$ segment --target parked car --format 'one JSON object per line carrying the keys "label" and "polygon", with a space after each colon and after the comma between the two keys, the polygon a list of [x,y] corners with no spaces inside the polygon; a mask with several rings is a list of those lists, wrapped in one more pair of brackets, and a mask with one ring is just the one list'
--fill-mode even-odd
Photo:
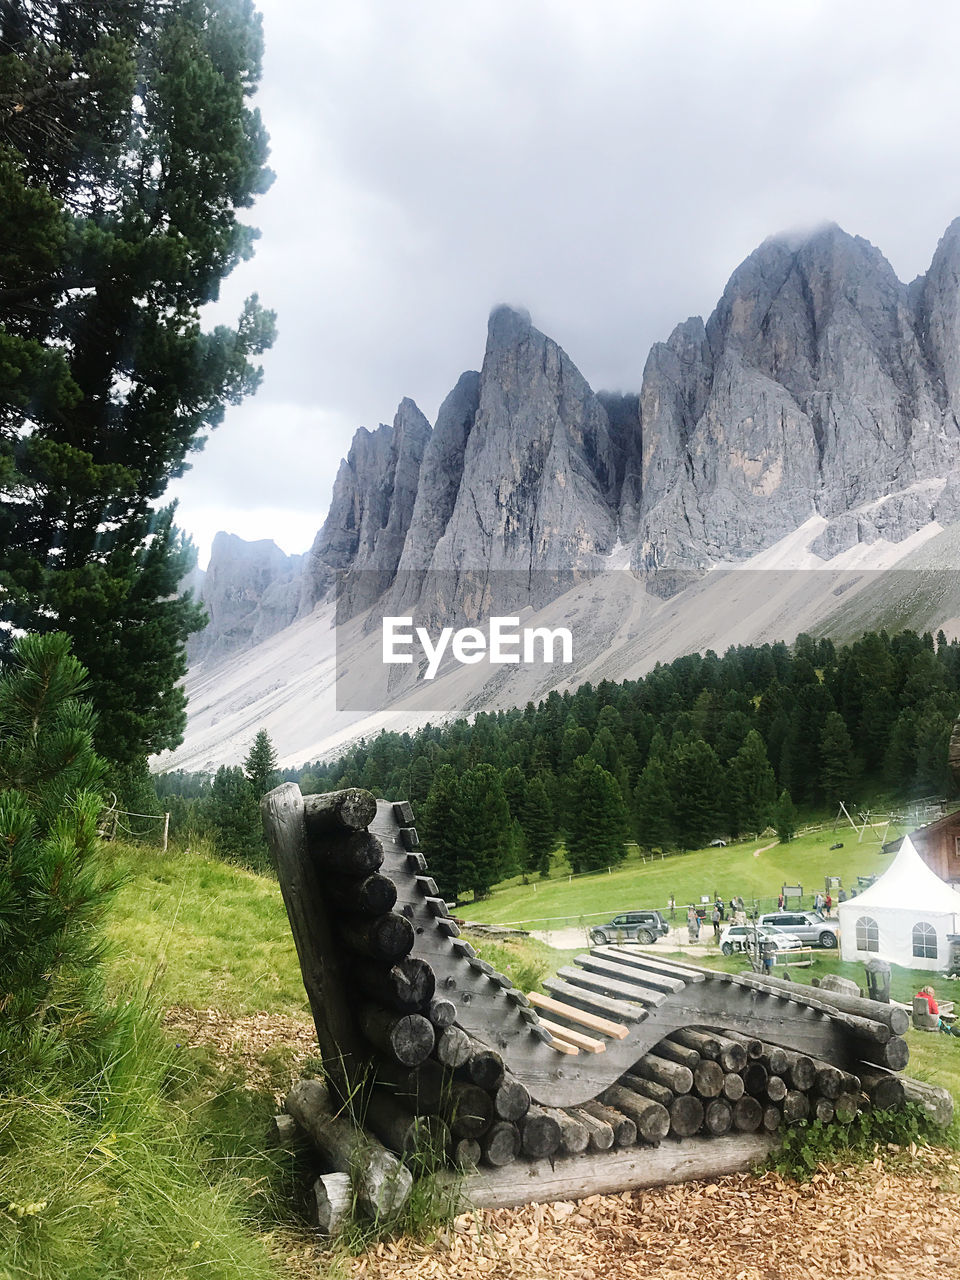
{"label": "parked car", "polygon": [[796,935],[806,945],[819,946],[825,948],[836,948],[838,944],[838,933],[836,924],[824,918],[818,911],[782,911],[761,915],[757,923]]}
{"label": "parked car", "polygon": [[723,839],[719,839],[710,840],[708,847],[726,847],[727,842]]}
{"label": "parked car", "polygon": [[669,932],[669,925],[659,910],[643,910],[623,913],[612,918],[610,922],[591,928],[589,936],[592,943],[601,945],[611,942],[634,941],[648,945]]}
{"label": "parked car", "polygon": [[798,949],[803,945],[800,939],[794,935],[761,924],[759,925],[728,925],[721,934],[721,949],[724,955],[728,955],[753,949],[759,943],[762,950],[775,951]]}

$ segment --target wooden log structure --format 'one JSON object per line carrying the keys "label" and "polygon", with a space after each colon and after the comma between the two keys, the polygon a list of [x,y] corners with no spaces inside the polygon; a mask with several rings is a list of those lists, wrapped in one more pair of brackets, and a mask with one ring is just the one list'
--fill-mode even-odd
{"label": "wooden log structure", "polygon": [[318,1150],[334,1167],[335,1171],[353,1176],[357,1204],[365,1215],[374,1219],[393,1217],[403,1208],[412,1188],[412,1175],[395,1156],[353,1124],[346,1116],[335,1112],[325,1086],[318,1080],[303,1080],[295,1084],[286,1098],[286,1109],[302,1127]]}
{"label": "wooden log structure", "polygon": [[591,1152],[606,1151],[614,1146],[615,1134],[613,1126],[604,1119],[595,1115],[583,1108],[574,1108],[565,1112],[573,1119],[584,1127],[588,1134],[588,1148]]}
{"label": "wooden log structure", "polygon": [[416,1115],[404,1107],[394,1095],[381,1088],[372,1088],[366,1097],[363,1116],[364,1126],[372,1131],[388,1149],[403,1158],[422,1157],[437,1162],[451,1146],[449,1129],[442,1119],[435,1115]]}
{"label": "wooden log structure", "polygon": [[[919,1103],[935,1124],[949,1123],[953,1102],[945,1091],[900,1076],[908,1058],[905,1011],[854,995],[751,973],[726,974],[614,944],[593,947],[543,983],[544,992],[523,993],[479,955],[459,931],[419,849],[410,805],[379,802],[359,789],[304,798],[288,783],[263,799],[264,826],[275,856],[331,1093],[312,1080],[293,1087],[280,1131],[305,1132],[337,1172],[363,1178],[363,1160],[379,1169],[388,1156],[382,1187],[368,1186],[363,1212],[384,1215],[395,1212],[396,1156],[443,1151],[464,1177],[463,1190],[476,1204],[518,1203],[575,1184],[577,1195],[742,1167],[746,1152],[767,1151],[781,1126],[813,1117],[848,1125],[859,1111]],[[347,1120],[346,1098],[378,1139],[365,1137]],[[316,1193],[332,1202],[322,1213],[335,1217],[339,1182]]]}
{"label": "wooden log structure", "polygon": [[337,909],[342,912],[376,916],[391,911],[397,899],[397,888],[392,880],[377,872],[364,877],[332,880],[327,890],[330,900]]}
{"label": "wooden log structure", "polygon": [[376,801],[370,792],[360,788],[349,788],[335,792],[310,795],[303,797],[304,811],[307,828],[312,836],[343,832],[365,832],[376,815]]}
{"label": "wooden log structure", "polygon": [[377,1002],[404,1013],[422,1013],[428,1007],[435,989],[435,977],[431,968],[423,961],[408,955],[391,964],[357,957],[354,961],[352,975],[364,993]]}
{"label": "wooden log structure", "polygon": [[368,1040],[377,1048],[403,1066],[414,1067],[425,1061],[435,1047],[435,1031],[428,1019],[418,1014],[404,1014],[372,1004],[362,1004],[358,1011],[360,1026]]}

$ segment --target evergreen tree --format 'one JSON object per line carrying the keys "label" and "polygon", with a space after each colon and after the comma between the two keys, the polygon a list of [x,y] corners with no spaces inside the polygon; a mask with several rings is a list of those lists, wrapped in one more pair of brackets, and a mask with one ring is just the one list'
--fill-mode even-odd
{"label": "evergreen tree", "polygon": [[701,848],[718,835],[725,806],[725,781],[722,768],[713,749],[700,738],[683,739],[671,753],[668,768],[677,841],[682,849]]}
{"label": "evergreen tree", "polygon": [[542,878],[547,878],[550,870],[550,857],[556,845],[556,829],[552,805],[543,779],[537,775],[528,783],[520,818],[524,839],[525,860],[522,867],[526,873],[538,872]]}
{"label": "evergreen tree", "polygon": [[268,183],[266,138],[257,113],[247,105],[260,74],[261,34],[250,0],[192,0],[94,5],[53,0],[20,0],[0,7],[0,198],[5,232],[0,258],[0,620],[27,631],[66,631],[89,674],[101,753],[122,764],[177,745],[185,723],[184,642],[202,623],[202,611],[178,588],[194,554],[172,525],[172,508],[155,509],[169,481],[185,472],[187,455],[260,380],[252,360],[272,342],[273,320],[250,298],[236,327],[202,332],[199,311],[218,296],[220,281],[251,252],[256,232],[236,217]]}
{"label": "evergreen tree", "polygon": [[574,872],[597,870],[617,864],[624,859],[628,825],[626,807],[616,781],[611,774],[587,757],[580,757],[570,778],[570,802],[568,806],[566,848],[569,864]]}
{"label": "evergreen tree", "polygon": [[435,879],[444,897],[456,901],[464,893],[473,870],[468,863],[470,850],[466,832],[459,828],[460,815],[457,807],[459,781],[453,767],[445,763],[436,770],[418,825],[431,876]]}
{"label": "evergreen tree", "polygon": [[774,823],[780,843],[787,843],[794,838],[798,823],[798,816],[796,808],[788,791],[784,790],[781,792],[774,811]]}
{"label": "evergreen tree", "polygon": [[728,772],[728,802],[732,832],[738,834],[745,831],[759,833],[769,824],[777,797],[775,777],[762,739],[756,730],[751,730],[731,762]]}
{"label": "evergreen tree", "polygon": [[519,820],[523,807],[526,789],[526,780],[522,771],[519,766],[513,765],[502,774],[502,785],[508,803],[511,816],[514,820]]}
{"label": "evergreen tree", "polygon": [[820,743],[820,785],[823,796],[829,805],[833,806],[850,799],[849,793],[856,769],[851,738],[843,719],[837,712],[831,712],[827,715]]}
{"label": "evergreen tree", "polygon": [[633,805],[634,832],[639,848],[647,850],[658,848],[662,851],[670,847],[674,838],[673,805],[666,773],[660,758],[654,757],[648,763],[640,775],[634,792]]}
{"label": "evergreen tree", "polygon": [[413,805],[420,805],[424,802],[429,794],[433,773],[429,758],[424,753],[415,757],[410,766],[408,774],[408,798]]}
{"label": "evergreen tree", "polygon": [[92,748],[95,718],[89,703],[81,699],[86,673],[70,652],[69,639],[61,633],[23,637],[14,642],[9,666],[0,680],[0,990],[3,994],[0,1022],[0,1088],[25,1051],[25,1036],[34,1055],[72,1039],[89,1042],[100,1001],[102,937],[98,927],[116,886],[100,861],[97,821],[102,802],[98,790],[105,767]]}
{"label": "evergreen tree", "polygon": [[267,730],[261,729],[257,734],[243,767],[245,775],[252,788],[254,797],[258,800],[269,791],[278,785],[277,757]]}
{"label": "evergreen tree", "polygon": [[221,766],[214,778],[209,795],[204,803],[204,814],[221,854],[238,859],[258,870],[270,864],[263,835],[258,801],[251,784],[241,768],[234,766]]}
{"label": "evergreen tree", "polygon": [[468,867],[463,876],[464,887],[472,889],[475,901],[486,896],[497,881],[512,873],[515,868],[511,865],[512,845],[512,825],[509,808],[499,773],[491,764],[480,764],[461,777],[454,813],[455,826],[461,833],[462,846],[470,850]]}

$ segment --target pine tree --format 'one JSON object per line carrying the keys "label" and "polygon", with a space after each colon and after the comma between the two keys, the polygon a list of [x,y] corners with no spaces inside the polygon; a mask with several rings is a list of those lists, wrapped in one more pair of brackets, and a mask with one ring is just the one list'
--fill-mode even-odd
{"label": "pine tree", "polygon": [[220,853],[238,859],[258,871],[270,864],[262,831],[259,804],[252,787],[242,769],[236,766],[221,766],[215,775],[209,795],[204,803],[204,812]]}
{"label": "pine tree", "polygon": [[712,838],[717,836],[725,806],[725,780],[722,768],[712,748],[700,738],[687,738],[679,743],[671,755],[668,766],[677,841],[681,848],[689,849],[702,847]]}
{"label": "pine tree", "polygon": [[781,792],[774,811],[774,823],[780,843],[785,844],[794,838],[798,822],[798,814],[788,791],[784,790]]}
{"label": "pine tree", "polygon": [[246,777],[252,788],[256,801],[278,784],[277,757],[267,730],[261,729],[257,734],[243,767]]}
{"label": "pine tree", "polygon": [[0,983],[3,1011],[0,1021],[0,1087],[23,1053],[22,1036],[29,1035],[34,1053],[70,1038],[88,1040],[93,1033],[101,992],[102,918],[116,887],[100,859],[96,820],[102,804],[98,790],[105,767],[92,748],[95,718],[89,703],[81,699],[86,677],[83,668],[71,654],[68,636],[54,633],[15,640],[9,666],[0,680]]}
{"label": "pine tree", "polygon": [[445,763],[436,770],[418,825],[430,873],[437,883],[444,897],[456,901],[465,890],[472,875],[472,867],[468,861],[470,849],[465,832],[459,828],[460,816],[457,807],[459,781],[453,767]]}
{"label": "pine tree", "polygon": [[758,833],[768,825],[771,819],[777,795],[775,777],[762,739],[756,730],[750,730],[741,747],[732,760],[728,772],[728,800],[732,832],[738,834],[745,831]]}
{"label": "pine tree", "polygon": [[520,818],[524,839],[525,860],[523,868],[526,873],[538,872],[542,879],[549,875],[551,854],[556,846],[556,830],[553,810],[547,789],[542,778],[537,776],[528,783]]}
{"label": "pine tree", "polygon": [[52,0],[23,0],[0,7],[0,201],[5,226],[0,265],[0,620],[27,631],[65,630],[90,676],[89,693],[98,714],[98,747],[110,760],[125,764],[178,744],[185,724],[184,641],[202,625],[202,612],[178,587],[194,556],[157,501],[230,404],[255,390],[260,374],[251,361],[273,341],[273,319],[249,299],[235,328],[200,329],[200,311],[217,297],[222,278],[251,253],[257,232],[236,217],[268,184],[266,134],[247,102],[260,76],[261,26],[249,0],[192,0],[94,5]]}
{"label": "pine tree", "polygon": [[464,877],[464,886],[472,889],[475,901],[486,896],[497,881],[514,870],[510,864],[512,827],[509,807],[498,770],[490,764],[481,764],[465,773],[461,778],[454,813],[455,828],[460,832],[461,847],[468,847],[471,853],[469,870]]}
{"label": "pine tree", "polygon": [[856,769],[851,738],[842,717],[836,712],[831,712],[827,715],[820,741],[820,786],[824,797],[828,804],[833,806],[850,799],[849,791]]}
{"label": "pine tree", "polygon": [[665,770],[660,759],[655,756],[648,763],[638,779],[633,798],[633,821],[635,837],[640,848],[647,850],[658,848],[662,851],[670,847],[674,838],[673,804]]}
{"label": "pine tree", "polygon": [[502,783],[512,818],[518,821],[522,812],[527,784],[523,772],[518,766],[513,765],[502,774]]}
{"label": "pine tree", "polygon": [[586,756],[577,761],[569,781],[570,798],[568,808],[566,845],[569,864],[575,873],[616,865],[624,859],[628,825],[626,808],[618,784],[611,774]]}

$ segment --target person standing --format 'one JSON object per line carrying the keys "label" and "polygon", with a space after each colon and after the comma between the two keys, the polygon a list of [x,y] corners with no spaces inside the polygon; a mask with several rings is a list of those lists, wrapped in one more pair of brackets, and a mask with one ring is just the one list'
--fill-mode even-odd
{"label": "person standing", "polygon": [[718,906],[715,903],[711,918],[714,931],[714,941],[715,945],[719,945],[720,939],[720,926],[721,918]]}
{"label": "person standing", "polygon": [[691,905],[687,911],[687,917],[688,939],[691,943],[697,941],[699,930],[699,919]]}

